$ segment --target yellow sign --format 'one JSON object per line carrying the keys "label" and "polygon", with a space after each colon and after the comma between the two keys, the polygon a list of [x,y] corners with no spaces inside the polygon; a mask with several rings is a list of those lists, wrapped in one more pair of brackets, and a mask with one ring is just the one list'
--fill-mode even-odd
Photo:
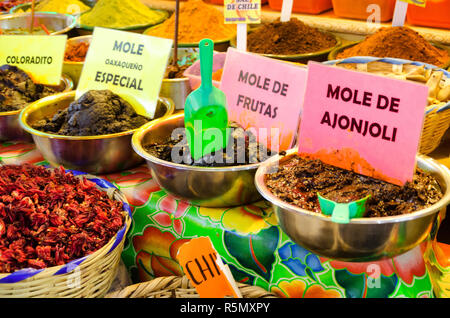
{"label": "yellow sign", "polygon": [[180,247],[177,255],[177,259],[183,270],[186,275],[193,284],[201,298],[221,298],[228,297],[241,298],[242,296],[236,285],[233,277],[228,267],[224,265],[220,257],[214,248],[209,237],[198,237],[191,240]]}
{"label": "yellow sign", "polygon": [[255,23],[256,24],[261,22],[261,0],[224,0],[224,10],[225,24],[238,24],[240,23],[251,24]]}
{"label": "yellow sign", "polygon": [[426,5],[426,0],[401,0],[399,1],[407,2],[407,3],[422,7],[425,7]]}
{"label": "yellow sign", "polygon": [[34,35],[0,35],[0,65],[8,64],[16,66],[29,74],[35,83],[51,85],[60,85],[61,77],[65,48],[67,39],[67,35],[44,36]]}
{"label": "yellow sign", "polygon": [[155,113],[158,98],[162,82],[167,65],[172,46],[173,40],[149,36],[141,34],[96,27],[94,30],[92,40],[89,48],[76,92],[76,99],[89,90],[101,90],[108,89],[120,96],[131,104],[139,114],[153,118]]}

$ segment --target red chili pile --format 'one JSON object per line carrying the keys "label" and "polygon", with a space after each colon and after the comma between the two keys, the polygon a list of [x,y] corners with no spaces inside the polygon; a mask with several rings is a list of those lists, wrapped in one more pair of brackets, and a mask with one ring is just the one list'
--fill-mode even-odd
{"label": "red chili pile", "polygon": [[10,9],[20,4],[31,2],[31,0],[13,0],[9,1],[0,1],[0,12],[4,13],[5,12],[9,12]]}
{"label": "red chili pile", "polygon": [[48,169],[44,167],[25,164],[23,165],[7,165],[0,167],[0,273],[10,273],[23,268],[42,268],[61,265],[92,253],[105,245],[123,227],[125,219],[122,202],[110,199],[105,192],[98,189],[94,183],[84,178],[77,178],[71,173],[67,173],[63,168],[55,169]]}

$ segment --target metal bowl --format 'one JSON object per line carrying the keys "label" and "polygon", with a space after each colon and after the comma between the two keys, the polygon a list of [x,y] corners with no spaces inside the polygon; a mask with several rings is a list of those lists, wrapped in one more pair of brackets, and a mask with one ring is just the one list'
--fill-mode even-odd
{"label": "metal bowl", "polygon": [[160,186],[173,195],[194,205],[209,207],[229,207],[247,204],[261,199],[261,197],[256,189],[254,182],[255,173],[260,163],[239,166],[227,167],[205,167],[191,166],[173,163],[162,160],[146,152],[143,146],[149,143],[160,142],[167,140],[172,133],[174,129],[184,127],[184,113],[180,113],[169,117],[154,121],[143,126],[134,133],[132,140],[132,144],[135,151],[146,160],[148,166],[153,176]]}
{"label": "metal bowl", "polygon": [[[300,63],[306,63],[309,61],[317,61],[321,62],[326,60],[329,53],[336,49],[340,47],[342,43],[340,37],[339,37],[332,33],[324,31],[321,32],[331,35],[335,38],[336,42],[335,46],[326,49],[321,51],[306,53],[290,55],[268,54],[258,53],[254,53],[267,57],[287,61],[295,62]],[[237,38],[235,37],[230,41],[230,45],[235,48],[237,45]],[[250,29],[249,34],[255,30],[251,30]]]}
{"label": "metal bowl", "polygon": [[[76,23],[76,19],[73,15],[55,13],[49,12],[35,12],[35,19],[39,21],[39,23],[45,25],[48,30],[54,30],[50,35],[56,35],[63,34],[67,33],[75,27]],[[9,30],[22,29],[26,30],[29,28],[31,19],[31,13],[18,13],[16,14],[9,14],[0,16],[0,28],[3,32],[3,34],[7,34]]]}
{"label": "metal bowl", "polygon": [[[20,114],[20,123],[24,129],[31,134],[38,150],[49,163],[54,166],[58,166],[62,165],[69,169],[77,170],[93,174],[102,174],[120,171],[133,167],[143,162],[142,158],[135,154],[131,145],[131,138],[136,129],[114,134],[95,136],[66,136],[47,133],[33,129],[30,124],[36,121],[53,116],[58,110],[67,108],[71,102],[75,101],[75,91],[72,91],[47,97],[36,102],[25,108]],[[156,111],[155,118],[167,116],[173,113],[174,107],[172,100],[164,98],[159,98],[158,106]]]}
{"label": "metal bowl", "polygon": [[[84,63],[84,60],[83,62],[79,62],[69,61],[64,60],[62,72],[67,75],[73,80],[75,87],[77,87],[81,74]],[[67,41],[67,46],[84,42],[90,43],[92,39],[92,35],[85,35],[87,36],[82,36],[70,38]]]}
{"label": "metal bowl", "polygon": [[[365,40],[361,40],[359,41],[354,41],[341,46],[333,49],[328,55],[328,61],[337,60],[337,55],[344,51],[345,50],[358,44],[364,41]],[[430,42],[430,45],[431,44],[437,48],[448,52],[450,56],[450,48],[444,46],[437,43]],[[450,58],[449,56],[449,60],[443,65],[435,65],[438,67],[445,69],[450,66]]]}
{"label": "metal bowl", "polygon": [[263,197],[271,202],[278,219],[281,228],[294,242],[316,254],[333,259],[354,262],[364,262],[388,258],[407,252],[425,240],[430,232],[439,212],[445,210],[450,201],[450,171],[444,166],[425,156],[417,156],[418,167],[436,177],[444,195],[442,199],[431,207],[402,216],[352,219],[349,224],[341,224],[332,222],[330,217],[302,209],[281,200],[277,197],[266,187],[264,179],[266,174],[276,171],[279,164],[289,159],[290,155],[296,154],[297,149],[290,149],[285,157],[275,156],[269,159],[261,165],[256,174],[255,179],[256,187]]}
{"label": "metal bowl", "polygon": [[[176,110],[180,110],[184,109],[185,103],[186,98],[192,91],[188,76],[180,78],[175,78],[171,79],[165,78],[163,79],[160,91],[160,96],[166,97],[171,99],[174,101]],[[178,56],[178,61],[184,58],[195,59],[198,55],[198,48],[178,48],[177,52]],[[173,60],[173,51],[172,49],[170,60]]]}
{"label": "metal bowl", "polygon": [[[32,136],[23,129],[20,123],[19,116],[21,109],[12,111],[4,112],[0,112],[0,141],[21,141],[32,142]],[[61,78],[61,84],[58,86],[50,86],[59,91],[64,92],[70,91],[74,88],[73,82],[71,79],[63,74]]]}
{"label": "metal bowl", "polygon": [[[150,27],[157,25],[158,25],[166,20],[169,16],[169,12],[165,10],[161,10],[153,9],[152,10],[162,13],[161,18],[151,23],[146,24],[142,25],[135,25],[123,27],[115,27],[117,28],[108,27],[116,30],[127,31],[137,33],[142,33]],[[78,26],[77,25],[77,30],[80,35],[90,35],[92,34],[95,27],[96,26],[89,26],[81,23],[81,19],[83,14],[85,14],[90,11],[88,11],[80,15],[80,22]]]}

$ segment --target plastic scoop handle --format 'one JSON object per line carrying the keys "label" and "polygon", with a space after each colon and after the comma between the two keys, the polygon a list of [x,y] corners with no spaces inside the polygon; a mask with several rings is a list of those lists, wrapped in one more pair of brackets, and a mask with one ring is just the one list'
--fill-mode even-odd
{"label": "plastic scoop handle", "polygon": [[205,91],[211,91],[212,87],[213,59],[214,43],[211,39],[202,39],[199,44],[200,62],[201,84],[201,89]]}

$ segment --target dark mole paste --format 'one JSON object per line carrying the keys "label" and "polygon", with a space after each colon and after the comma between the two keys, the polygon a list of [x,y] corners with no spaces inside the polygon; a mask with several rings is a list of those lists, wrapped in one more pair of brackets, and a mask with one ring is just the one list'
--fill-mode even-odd
{"label": "dark mole paste", "polygon": [[46,118],[31,124],[34,129],[54,134],[70,136],[93,136],[118,133],[138,128],[149,121],[149,118],[139,115],[129,103],[116,94],[108,90],[91,90],[82,95],[79,99],[71,103],[68,108],[59,111],[51,118]]}
{"label": "dark mole paste", "polygon": [[16,111],[25,107],[30,103],[45,97],[56,93],[55,90],[47,86],[40,84],[35,84],[29,76],[22,70],[15,66],[7,65],[0,66],[0,112]]}
{"label": "dark mole paste", "polygon": [[[182,133],[175,137],[164,141],[160,143],[153,143],[144,145],[144,149],[150,154],[160,159],[171,162],[194,166],[217,167],[237,166],[242,165],[262,162],[274,154],[263,145],[257,141],[255,135],[248,130],[246,131],[236,123],[232,122],[229,125],[231,132],[228,144],[226,149],[214,152],[195,161],[190,154],[188,143],[185,137],[184,129],[180,130]],[[171,155],[174,153],[177,154],[175,158]]]}
{"label": "dark mole paste", "polygon": [[278,170],[265,176],[265,182],[269,190],[276,196],[284,201],[309,211],[320,212],[320,208],[316,192],[329,199],[341,203],[354,201],[365,197],[370,194],[371,196],[366,203],[366,217],[374,217],[395,216],[410,213],[431,206],[440,200],[443,194],[435,178],[421,170],[417,169],[412,182],[408,182],[402,187],[358,174],[354,172],[342,169],[326,164],[319,160],[304,159],[295,154],[284,162],[282,161]]}

